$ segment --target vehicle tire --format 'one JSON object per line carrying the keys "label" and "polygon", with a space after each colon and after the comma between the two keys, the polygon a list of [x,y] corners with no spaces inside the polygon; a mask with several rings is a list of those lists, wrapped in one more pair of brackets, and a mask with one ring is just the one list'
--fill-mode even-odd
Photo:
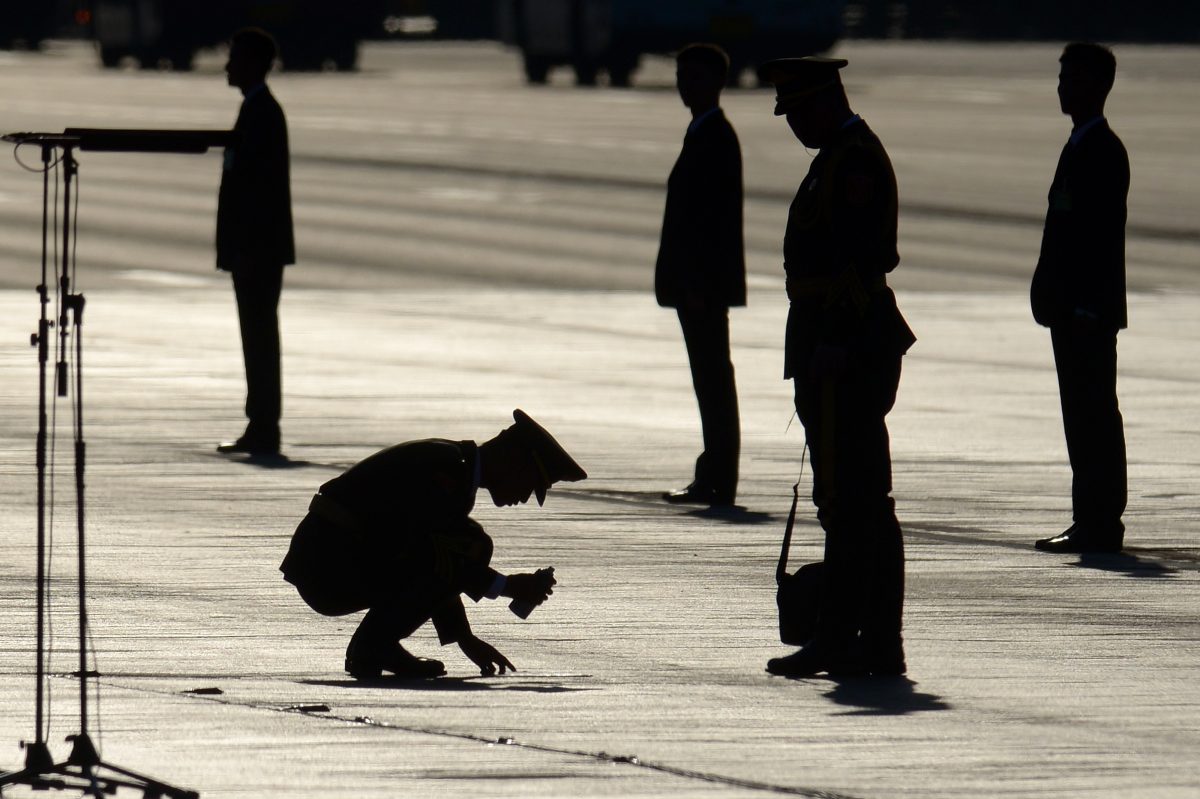
{"label": "vehicle tire", "polygon": [[748,62],[742,57],[733,57],[731,59],[726,81],[726,87],[735,89],[740,86],[742,73],[749,67]]}
{"label": "vehicle tire", "polygon": [[317,51],[300,46],[293,45],[290,49],[283,51],[282,62],[283,70],[291,72],[308,72],[321,71],[325,62],[323,55]]}
{"label": "vehicle tire", "polygon": [[145,50],[135,53],[140,69],[147,70],[156,70],[160,68],[160,63],[166,60],[159,52],[150,50]]}
{"label": "vehicle tire", "polygon": [[168,59],[173,70],[181,72],[187,72],[192,71],[194,64],[194,53],[189,49],[179,49],[174,51],[169,55]]}
{"label": "vehicle tire", "polygon": [[592,64],[586,64],[576,63],[573,67],[576,81],[576,85],[588,87],[595,86],[597,82],[598,70],[596,66]]}
{"label": "vehicle tire", "polygon": [[338,71],[349,72],[357,70],[358,66],[359,51],[357,42],[353,41],[348,41],[343,43],[339,43],[333,50],[331,57],[335,67]]}
{"label": "vehicle tire", "polygon": [[523,59],[523,66],[527,81],[532,84],[545,84],[548,79],[550,64],[548,60],[542,57],[532,55],[525,53]]}
{"label": "vehicle tire", "polygon": [[610,86],[620,88],[629,88],[632,84],[632,77],[639,65],[639,60],[636,55],[631,57],[620,57],[612,59],[607,66]]}
{"label": "vehicle tire", "polygon": [[101,63],[105,68],[114,68],[119,67],[123,58],[127,53],[116,48],[102,46],[98,49]]}

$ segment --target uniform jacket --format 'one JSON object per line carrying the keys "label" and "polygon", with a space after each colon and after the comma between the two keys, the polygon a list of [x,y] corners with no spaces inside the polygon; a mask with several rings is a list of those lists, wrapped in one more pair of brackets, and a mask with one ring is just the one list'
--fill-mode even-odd
{"label": "uniform jacket", "polygon": [[[330,502],[323,512],[313,509],[329,523],[317,528],[318,532],[310,537],[294,536],[287,556],[280,567],[288,581],[298,586],[325,579],[326,563],[343,559],[350,550],[365,574],[383,571],[399,583],[410,569],[432,570],[447,583],[479,601],[500,574],[486,565],[490,557],[490,540],[469,516],[476,496],[475,469],[478,447],[471,441],[456,442],[442,439],[429,439],[402,443],[376,453],[320,487],[319,495]],[[461,630],[466,621],[459,602],[456,608],[444,608],[433,617],[445,644],[456,639],[447,630]],[[482,543],[487,551],[484,557],[468,556],[453,548],[465,541]]]}
{"label": "uniform jacket", "polygon": [[237,137],[234,144],[226,149],[218,202],[216,244],[218,269],[231,270],[239,254],[255,263],[277,266],[295,263],[295,254],[290,192],[288,132],[283,110],[265,85],[242,103],[234,128]]}
{"label": "uniform jacket", "polygon": [[784,246],[784,256],[791,300],[785,358],[785,378],[797,375],[818,344],[844,346],[858,359],[878,354],[902,354],[916,339],[899,311],[884,276],[897,266],[898,191],[894,170],[881,142],[860,118],[843,128],[834,140],[820,148],[790,207]]}
{"label": "uniform jacket", "polygon": [[1125,230],[1130,172],[1126,149],[1104,119],[1085,132],[1075,144],[1068,143],[1061,154],[1050,190],[1040,255],[1031,285],[1031,304],[1035,320],[1046,327],[1066,323],[1079,311],[1116,330],[1127,326],[1125,259]]}
{"label": "uniform jacket", "polygon": [[656,299],[662,307],[679,307],[688,288],[701,295],[708,305],[721,307],[742,306],[746,301],[743,231],[743,190],[740,146],[734,129],[719,108],[685,137],[681,152],[668,180],[667,193],[655,279]]}

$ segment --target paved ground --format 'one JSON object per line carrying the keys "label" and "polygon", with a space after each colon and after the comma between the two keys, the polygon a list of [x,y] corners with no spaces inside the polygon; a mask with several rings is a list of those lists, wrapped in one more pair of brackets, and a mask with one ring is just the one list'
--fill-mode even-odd
{"label": "paved ground", "polygon": [[[459,283],[648,290],[666,181],[688,119],[673,90],[671,64],[650,60],[633,91],[524,86],[514,56],[487,44],[368,48],[359,75],[282,75],[271,81],[288,114],[293,153],[293,185],[301,261],[291,284],[365,288]],[[905,262],[896,284],[909,289],[1023,290],[1036,257],[1049,181],[1070,125],[1055,98],[1058,48],[1050,44],[969,48],[955,45],[849,43],[841,50],[854,62],[845,75],[856,107],[885,140],[898,171],[902,200],[901,249]],[[1190,134],[1200,120],[1200,52],[1192,48],[1120,48],[1122,71],[1110,102],[1110,117],[1130,149],[1133,177],[1130,204],[1131,285],[1141,290],[1200,286],[1194,255],[1200,236],[1193,209],[1200,205],[1200,154]],[[193,276],[211,274],[213,222],[220,155],[151,157],[85,153],[81,175],[89,282],[140,285],[146,269]],[[65,46],[45,57],[0,53],[0,91],[4,130],[60,130],[68,126],[228,128],[236,114],[238,94],[224,84],[219,54],[206,56],[196,74],[101,72],[88,50]],[[746,168],[748,261],[752,275],[777,282],[786,209],[810,158],[773,114],[773,92],[749,89],[726,94],[723,102],[741,138]],[[0,285],[22,289],[37,240],[26,228],[37,223],[36,180],[0,158]],[[37,162],[37,152],[25,148],[23,160]]]}
{"label": "paved ground", "polygon": [[[1029,320],[1024,291],[1037,222],[990,207],[930,210],[908,227],[906,257],[900,302],[918,334],[892,420],[898,505],[909,548],[907,634],[911,680],[884,685],[770,678],[761,668],[776,646],[772,570],[802,444],[780,373],[782,316],[769,211],[787,176],[752,179],[752,306],[732,316],[744,421],[743,514],[716,518],[661,505],[656,493],[685,483],[700,436],[676,322],[643,290],[662,198],[636,184],[668,169],[679,123],[673,110],[637,141],[655,156],[565,161],[564,175],[610,170],[621,180],[572,180],[536,172],[552,148],[502,173],[523,148],[471,151],[462,128],[417,137],[455,151],[389,170],[369,160],[398,139],[359,137],[349,162],[321,160],[325,139],[298,121],[298,214],[306,220],[301,247],[317,253],[290,273],[284,308],[287,463],[271,467],[215,456],[211,444],[238,431],[242,387],[232,297],[208,265],[214,160],[86,161],[80,259],[87,306],[86,371],[91,617],[102,687],[92,729],[109,759],[213,796],[606,796],[1071,797],[1199,796],[1200,656],[1200,462],[1195,415],[1200,296],[1192,292],[1197,249],[1186,216],[1143,212],[1131,251],[1131,329],[1121,337],[1121,392],[1132,464],[1127,554],[1084,559],[1035,553],[1031,541],[1068,523],[1068,480],[1048,337]],[[356,619],[326,620],[307,610],[276,572],[292,529],[317,485],[380,446],[417,436],[489,437],[518,405],[545,422],[591,472],[589,481],[552,492],[545,508],[479,509],[503,570],[556,565],[561,588],[525,623],[494,602],[470,609],[475,629],[518,664],[517,674],[484,679],[423,630],[411,648],[446,659],[450,676],[430,684],[358,687],[341,672],[341,651]],[[32,736],[35,353],[23,344],[36,325],[30,197],[36,178],[8,168],[2,188],[0,335],[0,492],[7,508],[0,542],[0,766],[19,766],[18,740]],[[69,407],[58,405],[51,747],[77,728],[74,635]],[[146,92],[181,106],[179,86],[194,92],[195,126],[230,116],[229,96],[195,78],[131,75],[98,79],[69,51],[50,70],[97,95],[89,122],[129,101],[128,122],[154,113]],[[1062,121],[1047,114],[1035,164],[1013,146],[987,171],[1014,173],[1000,204],[1044,193]],[[13,128],[65,126],[82,97],[17,101]],[[548,115],[551,104],[498,72],[508,100]],[[998,54],[945,54],[985,84]],[[282,82],[315,105],[337,98],[317,77]],[[816,557],[818,533],[808,509],[801,514],[797,561]],[[653,107],[647,90],[593,95],[609,106]],[[15,55],[0,77],[13,93],[33,67]],[[417,86],[417,76],[381,67],[361,80]],[[438,227],[447,207],[473,209],[458,226]],[[918,199],[934,196],[939,180],[912,178]],[[593,108],[564,87],[551,87],[574,110]],[[1166,136],[1156,146],[1182,159],[1187,148]],[[1189,180],[1170,177],[1162,191],[1194,192]],[[1160,72],[1145,85],[1194,85]],[[972,264],[973,279],[954,279],[954,260]],[[1174,61],[1138,51],[1150,71]],[[1008,82],[1034,90],[1024,65]],[[1168,206],[1149,183],[1146,207]],[[766,95],[747,92],[736,103],[767,103]],[[471,76],[492,75],[497,53]],[[586,114],[563,128],[595,125]]]}
{"label": "paved ground", "polygon": [[[734,321],[745,420],[744,514],[725,519],[683,513],[654,501],[654,492],[684,483],[698,436],[674,322],[641,294],[481,291],[469,294],[291,292],[285,306],[288,468],[266,468],[213,456],[209,444],[237,428],[237,348],[229,297],[217,288],[97,296],[89,319],[88,426],[93,628],[103,686],[100,719],[106,756],[217,795],[636,795],[750,795],[761,790],[827,791],[845,796],[1114,795],[1194,796],[1200,643],[1195,429],[1186,421],[1200,375],[1190,354],[1200,337],[1195,298],[1135,297],[1136,331],[1122,339],[1122,386],[1131,450],[1130,550],[1125,556],[1083,560],[1034,553],[1030,540],[1065,524],[1067,484],[1046,337],[1028,323],[1019,295],[912,295],[901,298],[923,340],[910,359],[893,425],[899,505],[909,547],[908,640],[913,682],[883,687],[769,678],[760,668],[774,652],[772,564],[802,439],[788,424],[787,386],[778,379],[780,302],[764,294]],[[476,629],[510,655],[521,671],[503,678],[473,679],[468,661],[448,651],[449,680],[394,690],[355,687],[340,673],[340,654],[354,620],[326,620],[308,612],[274,570],[315,486],[380,445],[417,436],[487,437],[523,406],[555,430],[593,474],[588,482],[552,494],[546,508],[480,509],[479,518],[498,540],[501,569],[556,565],[562,583],[551,603],[520,624],[498,603],[473,610]],[[30,401],[4,404],[4,493],[10,510],[4,536],[1,734],[15,744],[31,727],[32,352],[10,350],[0,362],[8,391],[27,386]],[[69,501],[56,510],[56,673],[72,670]],[[30,298],[6,292],[2,298],[5,339],[18,340],[36,311]],[[52,678],[55,736],[71,731],[74,680]],[[815,555],[816,529],[803,514],[800,559]],[[437,643],[422,632],[412,648],[433,656]],[[59,447],[60,490],[67,487],[67,447]],[[615,764],[603,754],[638,757],[643,765]],[[288,713],[300,705],[325,705],[328,712]]]}

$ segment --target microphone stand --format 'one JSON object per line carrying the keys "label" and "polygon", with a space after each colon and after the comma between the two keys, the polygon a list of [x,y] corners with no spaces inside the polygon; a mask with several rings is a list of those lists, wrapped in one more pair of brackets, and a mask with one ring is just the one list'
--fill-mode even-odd
{"label": "microphone stand", "polygon": [[[228,146],[234,134],[224,131],[168,131],[69,129],[61,133],[14,133],[2,137],[9,142],[40,145],[43,177],[41,282],[36,286],[41,310],[37,331],[30,339],[37,352],[39,371],[38,428],[36,442],[37,494],[37,584],[35,734],[33,742],[20,742],[27,755],[23,770],[0,774],[0,795],[7,785],[25,785],[35,790],[76,790],[98,799],[125,787],[140,790],[147,799],[198,799],[198,792],[177,787],[102,760],[88,732],[88,680],[100,676],[87,668],[86,549],[85,544],[85,472],[86,448],[83,433],[82,323],[85,300],[81,293],[73,293],[71,283],[71,195],[78,168],[73,150],[141,152],[205,152],[209,146]],[[70,336],[74,336],[74,394],[72,398],[78,569],[79,662],[79,732],[66,738],[73,745],[67,760],[55,763],[45,739],[45,705],[46,653],[45,630],[48,576],[46,572],[46,496],[48,423],[47,414],[47,368],[52,327],[57,322],[60,358],[55,364],[55,389],[59,397],[68,397],[72,379],[67,358]],[[48,285],[50,192],[49,177],[56,149],[64,172],[61,271],[59,275],[59,305],[55,323],[48,317],[49,293]]]}

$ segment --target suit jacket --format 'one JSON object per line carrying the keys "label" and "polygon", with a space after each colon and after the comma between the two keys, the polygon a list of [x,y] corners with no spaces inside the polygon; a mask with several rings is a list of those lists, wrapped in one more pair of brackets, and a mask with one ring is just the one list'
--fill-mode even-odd
{"label": "suit jacket", "polygon": [[295,254],[290,192],[288,132],[283,110],[265,85],[242,103],[234,128],[237,138],[236,143],[226,149],[218,202],[216,237],[217,265],[219,269],[232,270],[239,255],[257,264],[280,266],[295,263]]}
{"label": "suit jacket", "polygon": [[1130,172],[1126,149],[1104,119],[1085,132],[1075,144],[1068,143],[1061,154],[1051,187],[1040,255],[1031,285],[1031,304],[1035,320],[1046,327],[1066,324],[1078,312],[1095,317],[1102,324],[1116,330],[1127,326],[1125,259],[1125,230]]}
{"label": "suit jacket", "polygon": [[791,299],[785,350],[785,378],[803,374],[814,349],[822,344],[846,347],[855,358],[892,357],[907,351],[916,339],[897,307],[893,292],[886,285],[885,276],[897,266],[898,190],[894,170],[881,141],[861,118],[845,126],[815,157],[790,207],[784,243],[785,266]]}
{"label": "suit jacket", "polygon": [[688,289],[697,292],[712,306],[745,306],[746,298],[743,233],[743,190],[740,146],[734,129],[719,108],[685,137],[681,152],[669,177],[655,278],[656,298],[661,307],[679,307]]}

